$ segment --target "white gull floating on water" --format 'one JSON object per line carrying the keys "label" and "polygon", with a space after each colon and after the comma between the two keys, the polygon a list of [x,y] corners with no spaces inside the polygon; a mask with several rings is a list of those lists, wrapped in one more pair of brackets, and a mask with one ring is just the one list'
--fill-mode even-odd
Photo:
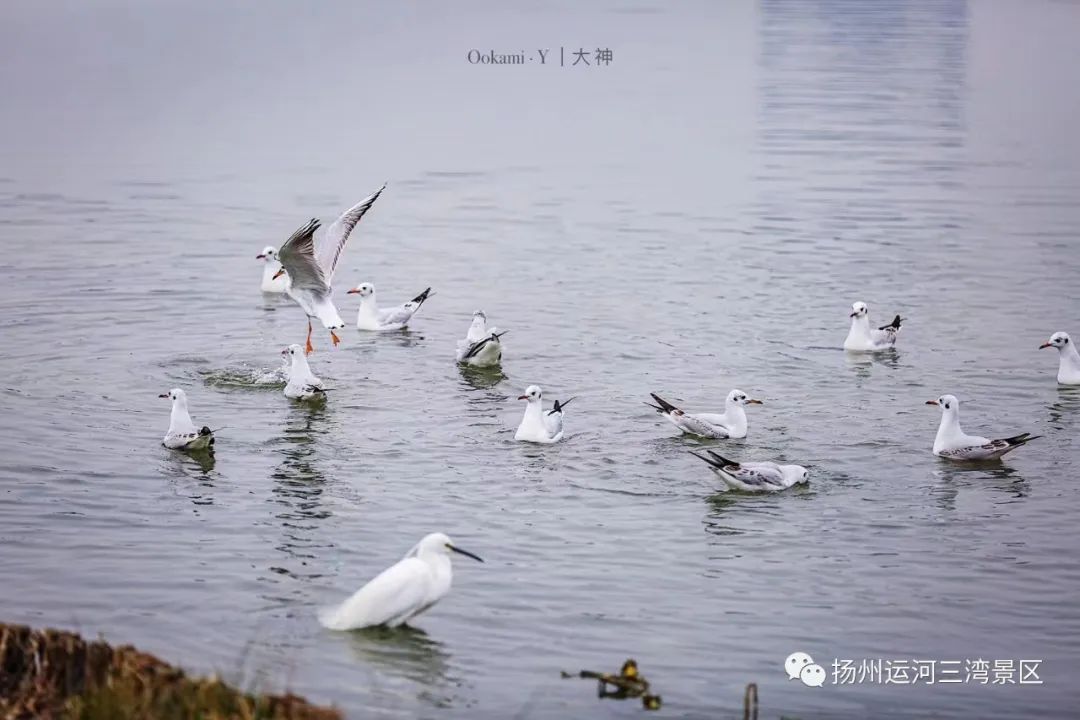
{"label": "white gull floating on water", "polygon": [[742,390],[734,389],[727,396],[725,402],[725,410],[723,414],[709,413],[688,414],[653,393],[649,393],[657,404],[644,403],[655,409],[684,433],[714,439],[745,438],[748,430],[748,422],[744,406],[751,404],[764,404],[760,400],[749,398]]}
{"label": "white gull floating on water", "polygon": [[481,310],[477,310],[474,314],[472,322],[465,338],[458,341],[456,357],[457,362],[476,367],[492,367],[500,364],[502,357],[502,345],[501,338],[507,331],[499,332],[495,326],[488,328],[486,314]]}
{"label": "white gull floating on water", "polygon": [[380,189],[345,212],[331,225],[316,244],[313,233],[321,226],[317,219],[313,219],[297,230],[279,250],[278,257],[284,268],[278,273],[287,273],[287,293],[305,312],[308,317],[308,330],[305,352],[310,354],[313,350],[311,342],[311,318],[318,318],[329,331],[334,345],[341,341],[333,331],[346,327],[333,303],[331,281],[347,241],[353,229],[378,198],[385,187],[385,183]]}
{"label": "white gull floating on water", "polygon": [[544,412],[542,402],[542,389],[538,386],[531,384],[518,399],[528,401],[524,414],[515,435],[514,440],[519,441],[549,444],[561,440],[563,436],[563,408],[571,402],[574,397],[562,403],[556,399],[551,410]]}
{"label": "white gull floating on water", "polygon": [[1055,332],[1047,342],[1041,345],[1040,349],[1052,347],[1057,349],[1059,354],[1059,367],[1057,375],[1058,384],[1073,385],[1080,385],[1080,354],[1077,350],[1074,343],[1072,343],[1068,334],[1064,332]]}
{"label": "white gull floating on water", "polygon": [[782,491],[795,485],[808,482],[808,470],[803,466],[791,464],[778,464],[774,462],[734,462],[710,450],[706,450],[708,457],[691,451],[693,455],[705,461],[729,488],[746,492],[762,493]]}
{"label": "white gull floating on water", "polygon": [[367,331],[390,331],[403,329],[428,298],[433,295],[430,286],[410,301],[395,307],[386,309],[378,309],[374,284],[365,282],[347,291],[347,294],[357,294],[360,299],[360,306],[357,316],[357,329]]}
{"label": "white gull floating on water", "polygon": [[983,460],[996,460],[1015,449],[1039,437],[1026,433],[1003,439],[990,439],[979,436],[971,436],[964,433],[959,424],[959,401],[954,395],[943,395],[939,399],[927,401],[927,405],[936,405],[941,408],[942,416],[933,447],[934,454],[946,459],[974,461]]}
{"label": "white gull floating on water", "polygon": [[844,342],[844,350],[851,352],[873,352],[885,350],[894,347],[901,324],[901,317],[897,314],[890,324],[875,329],[870,326],[868,306],[863,302],[855,302],[852,307],[850,330]]}
{"label": "white gull floating on water", "polygon": [[206,450],[212,447],[214,443],[214,436],[209,427],[196,428],[189,414],[186,394],[182,389],[174,388],[167,393],[163,393],[158,397],[171,399],[172,403],[169,428],[162,441],[164,446],[171,449],[194,450]]}
{"label": "white gull floating on water", "polygon": [[396,627],[423,613],[448,594],[452,580],[452,568],[449,553],[455,552],[482,562],[481,558],[454,545],[444,533],[433,533],[426,536],[398,562],[382,572],[338,606],[325,609],[319,613],[319,621],[324,627],[334,630],[350,630],[381,625]]}
{"label": "white gull floating on water", "polygon": [[285,293],[287,286],[287,276],[279,271],[283,268],[277,258],[277,250],[272,246],[267,246],[255,258],[263,261],[264,267],[260,288],[263,293]]}
{"label": "white gull floating on water", "polygon": [[282,351],[282,355],[289,360],[288,381],[284,390],[284,394],[288,399],[307,400],[316,397],[325,397],[323,381],[314,375],[311,370],[306,357],[300,345],[292,344]]}

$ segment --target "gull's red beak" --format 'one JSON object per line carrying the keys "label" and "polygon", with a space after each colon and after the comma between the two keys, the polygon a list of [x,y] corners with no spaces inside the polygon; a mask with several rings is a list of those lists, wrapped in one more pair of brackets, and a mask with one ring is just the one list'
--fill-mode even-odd
{"label": "gull's red beak", "polygon": [[854,312],[850,313],[849,317],[856,317],[858,314],[858,312]]}
{"label": "gull's red beak", "polygon": [[276,279],[285,273],[285,269],[283,268],[276,273],[275,274],[272,279]]}
{"label": "gull's red beak", "polygon": [[159,394],[158,398],[168,398],[170,397],[169,393],[165,393],[163,394]]}
{"label": "gull's red beak", "polygon": [[929,400],[931,401],[926,401],[926,403],[924,404],[931,405],[939,405],[939,402],[936,400]]}
{"label": "gull's red beak", "polygon": [[522,395],[517,398],[519,400],[527,400],[529,399],[527,395]]}
{"label": "gull's red beak", "polygon": [[346,294],[356,294],[360,293],[358,288],[354,288],[349,290],[348,290]]}
{"label": "gull's red beak", "polygon": [[1052,343],[1047,342],[1039,346],[1039,349],[1044,349],[1049,347],[1053,347]]}
{"label": "gull's red beak", "polygon": [[267,255],[259,253],[261,254],[255,255],[256,259],[265,259],[266,256]]}
{"label": "gull's red beak", "polygon": [[747,400],[747,404],[752,404],[763,405],[763,401],[756,399],[751,399]]}

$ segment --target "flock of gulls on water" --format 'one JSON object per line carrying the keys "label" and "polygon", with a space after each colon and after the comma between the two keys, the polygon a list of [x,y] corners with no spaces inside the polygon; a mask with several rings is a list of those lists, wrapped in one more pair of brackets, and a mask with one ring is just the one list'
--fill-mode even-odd
{"label": "flock of gulls on water", "polygon": [[[279,249],[267,247],[256,257],[265,263],[261,284],[263,293],[285,293],[306,313],[308,324],[305,346],[294,344],[282,351],[288,362],[288,380],[283,393],[292,400],[307,401],[324,398],[324,383],[312,372],[306,357],[312,353],[312,319],[318,320],[328,332],[334,346],[341,341],[335,332],[346,327],[333,302],[331,282],[350,234],[385,189],[386,185],[346,211],[315,240],[321,222],[314,218],[295,231]],[[478,556],[455,546],[445,533],[425,535],[401,560],[382,572],[342,603],[319,613],[320,622],[329,629],[348,630],[380,625],[399,626],[428,609],[449,592],[452,576],[450,551],[482,561]],[[942,415],[932,452],[954,462],[995,460],[1037,438],[1029,433],[998,439],[967,435],[959,424],[959,400],[948,393],[926,403],[940,407]],[[683,433],[710,439],[745,438],[749,427],[745,407],[762,403],[736,388],[727,395],[723,413],[688,413],[653,393],[651,406]],[[806,467],[770,462],[736,462],[708,449],[705,454],[691,453],[706,462],[730,489],[752,493],[777,492],[808,481]],[[356,327],[362,331],[384,332],[403,329],[433,294],[429,287],[409,301],[391,308],[379,308],[374,285],[365,282],[347,291],[360,299]],[[564,409],[573,398],[544,407],[542,388],[531,384],[518,399],[528,402],[514,437],[518,441],[550,444],[563,439]],[[496,367],[502,362],[502,332],[488,325],[485,313],[477,310],[465,337],[457,343],[456,361],[473,367]],[[215,437],[209,427],[196,428],[190,417],[185,391],[175,388],[162,396],[172,399],[170,426],[162,442],[169,449],[211,452]],[[842,348],[852,353],[874,353],[894,348],[903,322],[898,314],[889,325],[873,328],[865,302],[852,305],[850,329]],[[1066,332],[1056,332],[1040,348],[1056,348],[1059,354],[1058,383],[1080,386],[1080,355]]]}

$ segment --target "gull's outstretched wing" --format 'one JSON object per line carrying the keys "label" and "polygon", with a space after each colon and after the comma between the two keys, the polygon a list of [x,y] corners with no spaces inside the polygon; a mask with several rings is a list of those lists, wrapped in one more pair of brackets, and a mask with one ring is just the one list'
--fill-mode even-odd
{"label": "gull's outstretched wing", "polygon": [[337,220],[328,227],[324,236],[319,240],[316,252],[316,256],[320,267],[323,271],[328,284],[332,279],[335,270],[350,234],[364,215],[371,207],[385,188],[385,183],[381,188],[343,213]]}
{"label": "gull's outstretched wing", "polygon": [[279,260],[291,279],[291,288],[325,292],[329,291],[328,279],[316,259],[313,237],[320,224],[317,219],[312,219],[292,234],[278,252]]}

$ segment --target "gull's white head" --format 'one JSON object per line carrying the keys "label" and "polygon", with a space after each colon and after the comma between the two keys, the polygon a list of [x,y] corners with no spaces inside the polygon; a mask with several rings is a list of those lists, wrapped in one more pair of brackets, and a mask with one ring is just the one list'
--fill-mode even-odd
{"label": "gull's white head", "polygon": [[268,262],[277,260],[277,250],[272,246],[268,246],[263,249],[263,251],[255,257],[265,262]]}
{"label": "gull's white head", "polygon": [[373,284],[365,282],[347,291],[347,294],[358,294],[362,300],[372,297],[375,293],[375,289]]}
{"label": "gull's white head", "polygon": [[186,401],[186,393],[181,389],[175,388],[166,393],[159,394],[159,398],[167,398],[174,401],[181,400]]}
{"label": "gull's white head", "polygon": [[530,403],[537,402],[541,402],[542,398],[542,391],[540,387],[535,385],[531,385],[526,388],[525,393],[517,398],[520,400],[526,400]]}
{"label": "gull's white head", "polygon": [[455,546],[447,535],[443,533],[431,533],[422,538],[415,548],[416,554],[419,557],[436,554],[449,555],[450,552],[455,552],[472,558],[483,563],[483,561],[479,556]]}
{"label": "gull's white head", "polygon": [[473,315],[474,319],[480,319],[486,321],[486,313],[482,310],[476,310]]}
{"label": "gull's white head", "polygon": [[869,309],[866,303],[860,301],[852,304],[852,311],[849,317],[856,318],[866,317],[869,313]]}
{"label": "gull's white head", "polygon": [[936,400],[927,401],[926,404],[931,405],[939,405],[943,412],[954,412],[958,410],[959,402],[955,396],[947,394],[940,397]]}
{"label": "gull's white head", "polygon": [[291,344],[281,351],[282,356],[290,359],[299,357],[300,358],[304,358],[304,352],[302,347],[298,344]]}
{"label": "gull's white head", "polygon": [[1070,338],[1068,334],[1064,332],[1055,332],[1049,339],[1048,341],[1040,346],[1040,349],[1051,347],[1057,348],[1060,351],[1068,347],[1070,343]]}
{"label": "gull's white head", "polygon": [[750,398],[747,394],[740,390],[734,389],[727,395],[727,403],[743,406],[751,404],[764,404],[759,400]]}

